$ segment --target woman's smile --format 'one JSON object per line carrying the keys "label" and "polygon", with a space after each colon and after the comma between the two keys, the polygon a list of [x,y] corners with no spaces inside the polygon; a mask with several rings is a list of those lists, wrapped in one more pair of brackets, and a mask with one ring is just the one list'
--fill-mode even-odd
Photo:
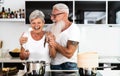
{"label": "woman's smile", "polygon": [[40,26],[36,26],[35,25],[34,30],[39,30],[40,28]]}

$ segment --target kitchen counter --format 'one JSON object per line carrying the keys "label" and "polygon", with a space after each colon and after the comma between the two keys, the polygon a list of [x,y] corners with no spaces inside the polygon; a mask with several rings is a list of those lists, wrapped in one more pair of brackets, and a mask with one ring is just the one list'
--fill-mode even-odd
{"label": "kitchen counter", "polygon": [[[115,57],[107,56],[101,57],[103,56],[99,57],[99,63],[120,63],[120,57]],[[0,62],[7,62],[5,63],[9,62],[13,63],[12,62],[16,63],[21,62],[25,62],[25,60],[20,60],[20,58],[17,58],[8,57],[4,58],[0,58]]]}
{"label": "kitchen counter", "polygon": [[[103,69],[105,70],[98,70],[98,75],[96,76],[120,76],[120,70],[112,70],[108,67],[108,68]],[[113,63],[118,63],[119,65],[120,61],[120,57],[99,57],[99,63],[101,63],[108,64],[109,67],[109,64]],[[2,68],[4,66],[3,63],[18,63],[27,62],[25,60],[21,60],[18,58],[7,57],[5,58],[0,58],[0,62],[2,63]],[[17,73],[18,74],[13,76],[23,76],[24,75],[26,71],[24,70],[18,70],[20,71]],[[46,71],[49,72],[57,72],[61,70],[48,70],[50,71]],[[78,70],[71,70],[74,71],[78,72]],[[65,70],[68,72],[71,72],[67,70]],[[75,75],[78,76],[79,76],[79,74]],[[62,70],[60,71],[64,71],[64,72],[66,71]],[[105,67],[107,66],[102,66]],[[114,67],[114,66],[113,65],[113,67]]]}
{"label": "kitchen counter", "polygon": [[[96,76],[120,76],[120,71],[118,70],[99,70],[98,69],[97,74]],[[15,75],[11,75],[14,76],[22,76],[26,73],[25,72],[24,70],[19,70],[19,72]],[[67,72],[63,70],[61,70],[57,71],[59,70],[49,70],[51,71],[47,71],[47,73],[56,72]],[[78,73],[75,75],[72,76],[80,76],[78,72],[79,71],[74,70]],[[51,74],[47,76],[53,76]],[[68,72],[70,72],[70,71],[66,71]],[[63,74],[62,76],[64,76]]]}
{"label": "kitchen counter", "polygon": [[18,58],[14,58],[8,57],[10,58],[0,58],[0,62],[7,63],[16,63],[25,62],[25,60],[21,60]]}
{"label": "kitchen counter", "polygon": [[99,59],[99,63],[120,63],[120,56],[100,56]]}
{"label": "kitchen counter", "polygon": [[[99,56],[99,63],[120,63],[120,56]],[[25,62],[25,60],[20,60],[20,58],[14,58],[9,55],[9,53],[4,57],[0,58],[0,62],[7,62],[5,63],[10,62],[8,63],[12,62],[11,63],[13,62],[16,63],[21,62]]]}

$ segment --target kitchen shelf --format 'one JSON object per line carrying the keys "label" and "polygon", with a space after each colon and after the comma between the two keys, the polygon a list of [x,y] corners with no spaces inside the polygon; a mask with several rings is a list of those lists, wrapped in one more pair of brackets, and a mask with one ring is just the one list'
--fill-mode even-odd
{"label": "kitchen shelf", "polygon": [[24,22],[26,20],[24,19],[16,19],[12,18],[14,19],[0,19],[0,23],[2,21],[20,21]]}

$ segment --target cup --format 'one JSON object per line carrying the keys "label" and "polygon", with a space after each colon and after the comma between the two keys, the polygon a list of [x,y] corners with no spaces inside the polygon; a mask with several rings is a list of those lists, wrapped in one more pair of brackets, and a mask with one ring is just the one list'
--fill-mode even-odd
{"label": "cup", "polygon": [[9,56],[9,49],[2,49],[1,52],[2,56],[1,54],[2,58],[8,58]]}

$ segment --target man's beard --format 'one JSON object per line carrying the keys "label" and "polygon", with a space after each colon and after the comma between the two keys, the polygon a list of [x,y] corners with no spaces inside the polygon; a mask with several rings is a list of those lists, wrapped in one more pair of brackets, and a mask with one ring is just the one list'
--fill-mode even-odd
{"label": "man's beard", "polygon": [[62,21],[56,22],[58,23],[53,23],[53,27],[52,25],[51,32],[55,35],[56,39],[62,31],[65,26],[65,22],[61,20]]}

